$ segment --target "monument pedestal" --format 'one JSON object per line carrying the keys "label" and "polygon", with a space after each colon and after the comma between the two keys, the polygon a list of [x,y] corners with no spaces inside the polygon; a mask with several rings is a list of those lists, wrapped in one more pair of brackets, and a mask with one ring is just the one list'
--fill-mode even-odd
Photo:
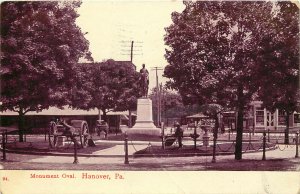
{"label": "monument pedestal", "polygon": [[146,98],[139,98],[137,104],[137,119],[135,124],[133,127],[126,130],[127,134],[142,134],[147,135],[160,136],[161,134],[161,129],[156,127],[153,122],[152,115],[152,102],[150,99]]}

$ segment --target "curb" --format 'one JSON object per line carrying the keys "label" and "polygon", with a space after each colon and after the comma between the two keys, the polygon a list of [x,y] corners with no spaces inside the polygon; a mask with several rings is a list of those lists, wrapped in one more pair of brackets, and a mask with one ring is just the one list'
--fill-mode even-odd
{"label": "curb", "polygon": [[[133,158],[146,157],[184,157],[203,156],[212,156],[212,152],[206,153],[190,153],[170,154],[134,154],[137,152],[130,154],[128,154],[128,156]],[[43,152],[27,151],[13,150],[9,149],[5,149],[7,153],[11,153],[28,155],[49,156],[59,156],[74,157],[74,153],[69,153],[49,152]],[[77,157],[85,157],[114,158],[120,158],[125,157],[125,153],[123,154],[102,155],[89,154],[77,153]],[[262,148],[257,150],[242,151],[243,154],[249,153],[253,153],[262,152],[263,150]],[[232,155],[235,153],[233,152],[221,152],[216,152],[216,156],[225,155]],[[268,151],[276,150],[276,144],[273,145],[275,146],[270,147],[266,147],[265,150]],[[0,151],[4,151],[3,150],[0,146]]]}
{"label": "curb", "polygon": [[[59,156],[74,157],[74,153],[68,153],[50,152],[34,152],[13,150],[7,150],[6,148],[6,153],[13,153],[18,154],[31,155],[48,156]],[[101,155],[85,154],[77,153],[77,157],[104,157],[109,158],[124,157],[124,155]],[[1,152],[3,149],[0,148]],[[128,155],[131,156],[133,155]]]}
{"label": "curb", "polygon": [[[146,157],[160,157],[158,158],[165,157],[185,157],[202,156],[213,156],[211,152],[209,153],[191,153],[173,154],[139,154],[137,155],[133,154],[133,158]],[[216,156],[230,155],[232,155],[235,153],[233,152],[218,152],[217,151]],[[243,151],[242,153],[244,154],[251,153],[256,153],[261,152],[264,150],[262,149],[258,149],[260,150]],[[270,151],[278,149],[274,146],[274,147],[264,149],[267,151]]]}

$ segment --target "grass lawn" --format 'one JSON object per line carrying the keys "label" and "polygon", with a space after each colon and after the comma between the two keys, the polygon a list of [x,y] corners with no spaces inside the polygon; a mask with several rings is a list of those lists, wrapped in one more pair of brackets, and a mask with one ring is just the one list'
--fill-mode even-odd
{"label": "grass lawn", "polygon": [[[74,153],[74,147],[73,143],[69,143],[67,142],[64,147],[52,148],[50,148],[48,142],[40,142],[26,143],[28,142],[21,143],[17,142],[19,143],[8,143],[7,145],[7,149],[15,151],[35,152],[38,153],[48,153],[52,152],[59,153]],[[115,146],[114,144],[108,143],[95,144],[97,145],[94,147],[79,148],[77,149],[77,153],[90,154],[94,153],[93,152],[109,148]]]}
{"label": "grass lawn", "polygon": [[[159,136],[155,136],[139,134],[131,134],[129,135],[128,136],[128,140],[135,141],[146,141],[157,142],[161,142],[161,137]],[[125,135],[123,134],[116,134],[118,135],[113,134],[109,134],[107,138],[107,140],[122,141],[126,140],[125,139]]]}
{"label": "grass lawn", "polygon": [[[89,164],[85,163],[81,163],[81,159],[79,156],[79,164],[72,164],[73,159],[70,157],[70,163],[45,163],[27,162],[28,159],[33,159],[41,156],[36,156],[16,154],[9,153],[8,156],[9,160],[5,162],[0,162],[4,169],[23,170],[85,170],[111,170],[138,171],[213,171],[217,170],[218,171],[300,171],[300,158],[288,159],[268,159],[264,161],[256,159],[250,159],[234,160],[234,155],[224,156],[218,156],[215,164],[211,162],[212,156],[189,157],[185,157],[147,158],[143,157],[139,158],[129,158],[129,164],[125,165],[122,158],[119,163],[112,163],[108,161],[105,163],[95,163]],[[102,161],[107,159],[101,157],[98,161],[103,160]]]}
{"label": "grass lawn", "polygon": [[[213,151],[213,147],[211,146],[208,147],[204,146],[198,146],[195,150],[193,145],[184,145],[181,149],[177,146],[173,146],[167,147],[163,150],[161,146],[152,146],[136,152],[133,157],[147,157],[151,156],[168,157],[174,157],[200,155],[212,155]],[[216,153],[217,155],[222,154],[233,154],[235,150],[235,144],[233,143],[225,143],[221,144],[218,144],[216,148]],[[254,142],[250,143],[243,143],[242,149],[244,152],[255,151],[262,149],[262,143],[260,142]],[[266,148],[270,148],[270,149],[274,148],[275,145],[271,143],[267,143]]]}

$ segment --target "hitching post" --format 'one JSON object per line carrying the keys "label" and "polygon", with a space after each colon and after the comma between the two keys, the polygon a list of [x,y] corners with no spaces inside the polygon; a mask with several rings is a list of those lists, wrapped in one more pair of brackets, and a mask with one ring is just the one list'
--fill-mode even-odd
{"label": "hitching post", "polygon": [[295,158],[298,158],[299,156],[298,150],[299,136],[299,132],[296,132],[296,137],[295,141],[296,145],[296,153]]}
{"label": "hitching post", "polygon": [[46,143],[47,139],[47,128],[44,128],[45,141]]}
{"label": "hitching post", "polygon": [[9,142],[8,141],[8,134],[6,129],[5,131],[5,143]]}
{"label": "hitching post", "polygon": [[232,123],[230,123],[230,126],[228,130],[228,139],[230,142],[230,133],[232,130]]}
{"label": "hitching post", "polygon": [[197,126],[195,121],[194,134],[194,150],[198,149],[197,148],[196,145],[197,137],[196,139],[197,130],[196,132]]}
{"label": "hitching post", "polygon": [[212,163],[216,163],[216,144],[218,132],[218,128],[214,128],[213,135],[213,154]]}
{"label": "hitching post", "polygon": [[125,151],[125,159],[124,164],[129,164],[128,155],[128,136],[126,132],[125,133],[124,147]]}
{"label": "hitching post", "polygon": [[266,133],[264,130],[263,135],[263,155],[262,160],[266,160],[265,152],[266,150],[265,151],[266,145]]}
{"label": "hitching post", "polygon": [[73,164],[78,164],[79,163],[77,155],[77,142],[75,137],[73,135],[74,149],[74,160]]}
{"label": "hitching post", "polygon": [[165,149],[165,142],[164,144],[165,140],[164,129],[164,122],[162,122],[162,149]]}
{"label": "hitching post", "polygon": [[213,154],[212,163],[216,163],[216,143],[217,139],[214,134],[213,143]]}
{"label": "hitching post", "polygon": [[6,137],[5,139],[6,135],[5,132],[2,132],[2,145],[3,159],[1,160],[5,161],[6,159],[6,150],[5,152],[6,146]]}

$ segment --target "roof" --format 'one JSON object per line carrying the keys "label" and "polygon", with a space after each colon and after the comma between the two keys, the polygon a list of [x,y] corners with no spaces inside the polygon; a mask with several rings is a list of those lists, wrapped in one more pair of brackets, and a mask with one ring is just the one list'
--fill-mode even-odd
{"label": "roof", "polygon": [[197,113],[197,114],[185,117],[188,118],[210,118],[202,113]]}
{"label": "roof", "polygon": [[[25,114],[25,116],[49,116],[97,116],[99,113],[98,109],[85,110],[79,109],[74,109],[68,106],[64,106],[63,109],[60,109],[56,107],[49,107],[49,109],[45,109],[39,112],[33,111],[31,111]],[[0,116],[17,116],[18,114],[17,112],[9,111],[8,110],[6,111],[0,112]],[[115,111],[117,112],[110,111],[112,112],[108,112],[107,115],[129,115],[128,111]],[[132,113],[133,116],[136,116],[136,114]],[[102,111],[100,111],[101,115],[103,115]]]}

